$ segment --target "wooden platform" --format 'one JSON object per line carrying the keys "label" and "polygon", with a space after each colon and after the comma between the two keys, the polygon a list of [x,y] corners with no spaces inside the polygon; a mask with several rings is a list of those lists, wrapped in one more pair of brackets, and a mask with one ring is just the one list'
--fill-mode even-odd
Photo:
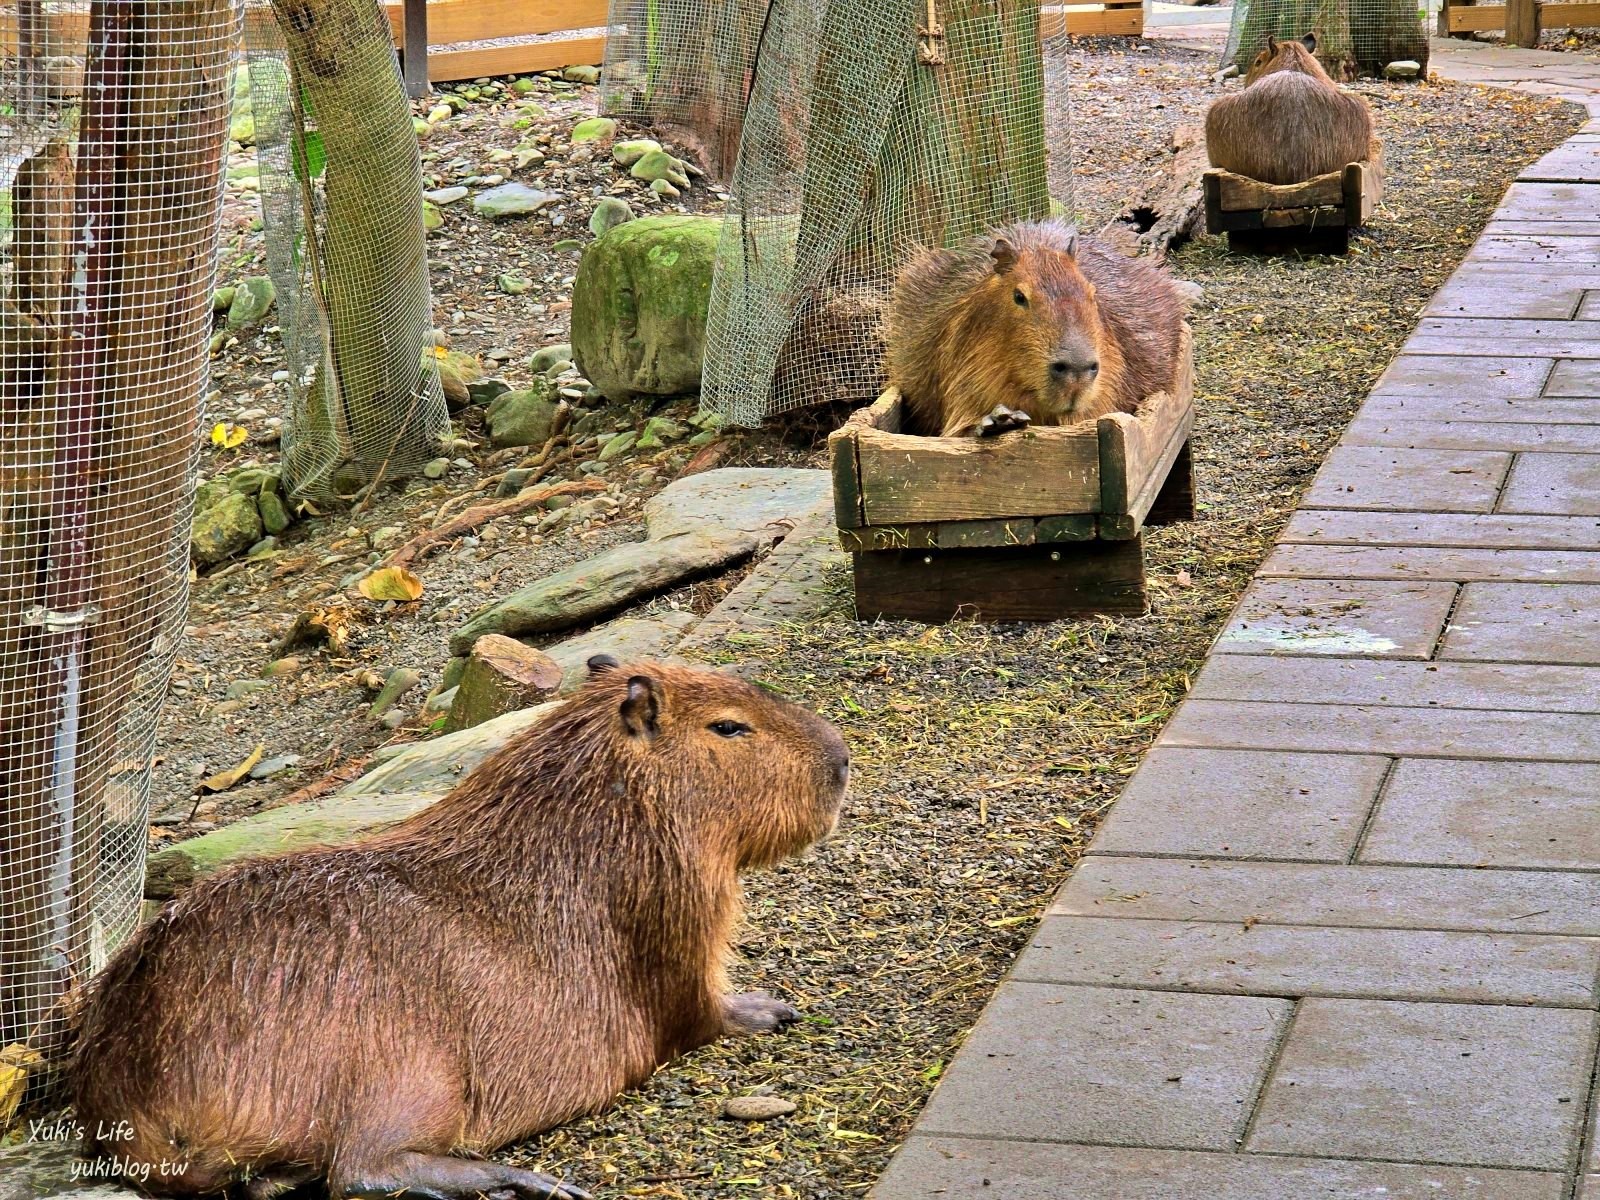
{"label": "wooden platform", "polygon": [[959,615],[994,620],[1048,620],[1100,612],[1142,612],[1147,607],[1141,537],[1144,526],[1193,516],[1193,489],[1189,441],[1193,420],[1192,350],[1186,333],[1178,388],[1149,397],[1135,414],[1118,413],[1068,427],[1034,428],[987,438],[922,436],[902,433],[903,398],[893,388],[830,437],[836,516],[842,544],[853,556],[858,616],[945,621]]}
{"label": "wooden platform", "polygon": [[1349,229],[1361,227],[1372,216],[1383,193],[1382,158],[1374,144],[1374,154],[1368,159],[1294,185],[1273,185],[1218,168],[1208,168],[1203,177],[1207,232],[1228,235],[1231,246],[1250,249],[1268,239],[1316,238],[1338,253],[1345,249]]}

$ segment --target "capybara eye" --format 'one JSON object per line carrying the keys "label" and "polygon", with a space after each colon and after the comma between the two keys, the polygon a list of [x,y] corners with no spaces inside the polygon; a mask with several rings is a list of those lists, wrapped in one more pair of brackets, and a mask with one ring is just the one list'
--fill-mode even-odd
{"label": "capybara eye", "polygon": [[1014,300],[1017,305],[1024,307],[1028,306],[1028,299],[1021,289],[1016,289],[1014,292]]}
{"label": "capybara eye", "polygon": [[713,722],[708,727],[714,732],[723,737],[730,738],[741,736],[752,732],[751,727],[740,722],[726,719]]}

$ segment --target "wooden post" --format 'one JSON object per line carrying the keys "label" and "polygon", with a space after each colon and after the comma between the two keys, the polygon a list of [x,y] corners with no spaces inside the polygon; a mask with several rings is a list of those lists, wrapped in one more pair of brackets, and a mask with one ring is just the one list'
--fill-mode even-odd
{"label": "wooden post", "polygon": [[429,46],[427,0],[403,0],[404,28],[404,46],[402,54],[403,75],[407,93],[413,100],[425,96],[429,90],[428,52]]}
{"label": "wooden post", "polygon": [[1541,17],[1539,0],[1506,0],[1506,44],[1522,48],[1534,48],[1539,40]]}

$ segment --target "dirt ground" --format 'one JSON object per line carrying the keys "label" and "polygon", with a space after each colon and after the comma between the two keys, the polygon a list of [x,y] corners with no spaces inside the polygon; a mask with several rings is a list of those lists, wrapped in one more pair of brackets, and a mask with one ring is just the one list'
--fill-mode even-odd
{"label": "dirt ground", "polygon": [[[1181,695],[1215,632],[1330,445],[1521,166],[1562,140],[1582,119],[1576,107],[1457,85],[1360,83],[1385,143],[1388,190],[1381,212],[1345,258],[1239,258],[1208,237],[1180,251],[1172,267],[1206,289],[1193,315],[1198,373],[1196,447],[1201,519],[1149,535],[1153,611],[1146,617],[1018,627],[853,622],[844,580],[831,616],[739,647],[773,686],[816,707],[846,731],[858,768],[840,833],[810,858],[752,880],[734,978],[739,987],[764,987],[802,1007],[806,1019],[787,1036],[715,1046],[674,1065],[608,1113],[564,1128],[505,1156],[570,1175],[606,1196],[854,1198],[868,1189],[1103,813]],[[386,741],[426,733],[420,699],[440,676],[447,636],[477,605],[638,531],[641,500],[682,470],[693,451],[674,449],[608,466],[604,478],[620,506],[615,515],[545,532],[517,517],[494,523],[423,564],[423,601],[389,610],[343,597],[348,579],[386,538],[409,535],[462,505],[526,452],[488,452],[478,412],[467,412],[458,467],[354,514],[342,511],[295,525],[277,553],[200,577],[157,752],[155,845],[278,802]],[[494,152],[539,144],[547,164],[510,175],[568,197],[536,218],[492,225],[455,204],[431,244],[437,318],[455,350],[506,352],[504,379],[524,386],[533,349],[564,340],[574,255],[554,245],[580,233],[598,196],[621,191],[641,211],[665,207],[601,161],[573,162],[564,131],[595,106],[594,88],[544,85],[529,107],[481,99],[438,125],[425,142],[430,187],[508,167]],[[1107,220],[1163,157],[1174,125],[1197,119],[1217,92],[1210,55],[1142,42],[1104,42],[1071,50],[1079,212],[1087,229]],[[237,452],[205,448],[207,474],[275,457],[269,420],[282,414],[271,375],[282,366],[272,333],[262,330],[223,349],[215,364],[213,418],[245,424],[254,439]],[[332,601],[348,605],[354,634],[345,655],[299,650],[300,670],[262,689],[229,685],[256,679],[299,610]],[[823,462],[816,418],[719,442],[722,465]],[[398,731],[368,720],[361,672],[402,666],[422,673]],[[234,191],[222,281],[263,270],[250,192]],[[260,745],[266,758],[299,755],[295,766],[195,804],[196,780],[241,761]],[[719,1119],[726,1097],[764,1090],[797,1102],[795,1115],[763,1126]],[[495,278],[513,268],[535,280],[527,294],[502,294]],[[643,411],[604,410],[606,423],[636,428]],[[715,588],[660,601],[709,605]],[[700,186],[687,201],[714,210],[719,200]]]}

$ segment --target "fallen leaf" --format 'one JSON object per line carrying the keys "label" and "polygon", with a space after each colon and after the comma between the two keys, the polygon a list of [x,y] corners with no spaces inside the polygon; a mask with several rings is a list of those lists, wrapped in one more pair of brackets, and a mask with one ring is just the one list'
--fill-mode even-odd
{"label": "fallen leaf", "polygon": [[0,1050],[0,1128],[9,1128],[15,1116],[23,1096],[29,1069],[42,1065],[42,1059],[37,1052],[20,1043],[13,1043]]}
{"label": "fallen leaf", "polygon": [[258,744],[247,758],[236,766],[203,779],[199,785],[199,790],[204,793],[222,792],[231,788],[240,782],[257,764],[262,759],[264,752],[264,744]]}
{"label": "fallen leaf", "polygon": [[1177,586],[1182,587],[1187,587],[1192,586],[1192,578],[1186,569],[1180,569],[1177,573],[1175,579]]}
{"label": "fallen leaf", "polygon": [[377,601],[414,601],[420,598],[424,590],[422,582],[414,573],[403,567],[387,567],[375,571],[361,579],[356,588],[365,598]]}
{"label": "fallen leaf", "polygon": [[211,444],[224,449],[234,449],[244,444],[248,437],[248,432],[244,427],[232,425],[225,423],[218,423],[213,428],[210,435]]}

